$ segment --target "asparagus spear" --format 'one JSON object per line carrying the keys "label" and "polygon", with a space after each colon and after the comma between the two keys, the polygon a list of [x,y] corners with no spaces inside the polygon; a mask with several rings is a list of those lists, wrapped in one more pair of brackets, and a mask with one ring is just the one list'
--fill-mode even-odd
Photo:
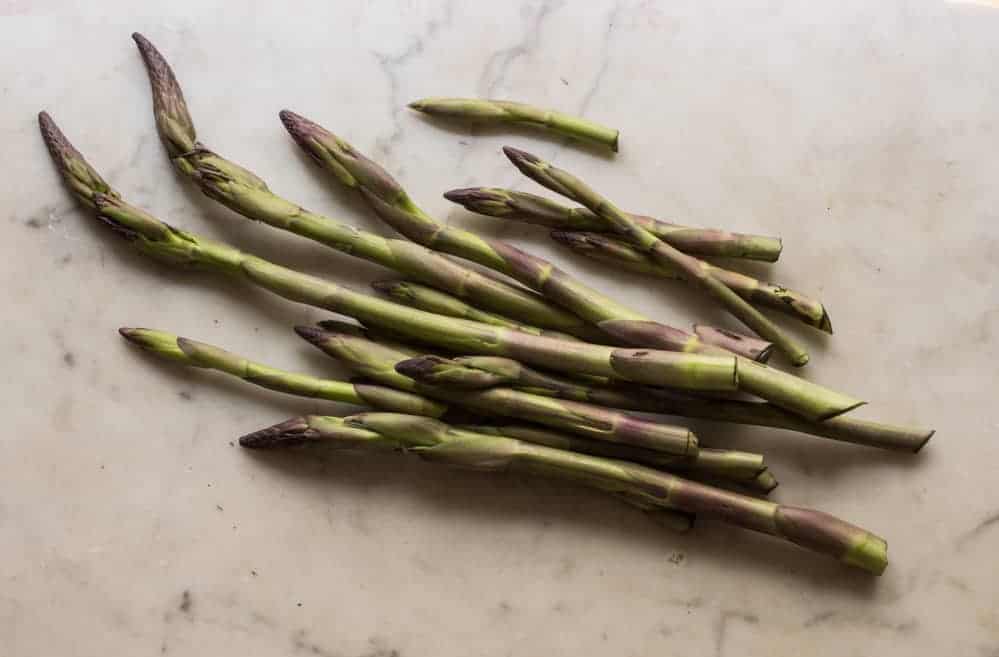
{"label": "asparagus spear", "polygon": [[404,240],[387,239],[305,209],[273,193],[258,176],[211,151],[199,143],[180,87],[169,65],[151,43],[139,34],[133,34],[149,73],[158,131],[175,167],[198,186],[205,195],[246,217],[297,234],[348,254],[374,262],[456,295],[471,298],[489,309],[523,319],[533,324],[590,338],[598,338],[603,335],[574,315],[553,305],[534,293],[485,276],[422,247]]}
{"label": "asparagus spear", "polygon": [[897,451],[918,452],[934,434],[932,430],[885,424],[841,416],[817,422],[804,420],[770,404],[728,399],[706,399],[668,390],[619,382],[609,385],[593,385],[536,370],[514,360],[468,356],[446,359],[438,356],[416,355],[396,366],[408,376],[457,387],[480,387],[488,385],[503,385],[541,395],[584,402],[619,409],[786,429],[844,442]]}
{"label": "asparagus spear", "polygon": [[[372,287],[401,304],[438,314],[472,320],[534,334],[573,340],[572,336],[516,322],[497,314],[481,310],[456,297],[415,282],[394,280],[372,282]],[[704,343],[721,347],[729,352],[749,358],[758,362],[767,362],[772,350],[772,344],[754,337],[708,326],[694,325],[694,332]]]}
{"label": "asparagus spear", "polygon": [[504,146],[504,153],[521,172],[538,183],[583,205],[605,220],[611,228],[660,263],[680,270],[686,279],[700,286],[734,316],[761,337],[772,343],[789,358],[793,365],[801,366],[807,363],[809,357],[806,351],[757,310],[736,294],[713,274],[706,263],[675,248],[636,223],[607,199],[601,196],[576,177],[527,152]]}
{"label": "asparagus spear", "polygon": [[417,206],[402,187],[380,166],[367,158],[348,143],[315,123],[285,109],[279,114],[286,128],[300,146],[327,172],[345,186],[356,190],[379,217],[409,239],[430,248],[471,260],[510,277],[539,292],[553,302],[583,318],[625,344],[687,352],[717,353],[718,347],[703,344],[696,335],[671,327],[655,323],[580,282],[550,262],[527,253],[505,242],[486,239],[458,227],[439,223]]}
{"label": "asparagus spear", "polygon": [[[827,311],[821,303],[799,292],[780,285],[765,282],[741,273],[704,263],[708,272],[731,289],[743,299],[786,314],[806,324],[832,334],[831,322]],[[555,230],[550,233],[553,239],[575,251],[599,261],[635,272],[673,280],[685,280],[684,275],[674,267],[667,267],[628,243],[605,234],[599,233]]]}
{"label": "asparagus spear", "polygon": [[462,428],[479,433],[508,436],[532,443],[575,452],[640,463],[660,469],[684,471],[692,475],[712,475],[728,480],[756,487],[757,478],[768,470],[762,455],[753,453],[730,450],[723,450],[700,447],[697,455],[693,457],[680,457],[659,451],[589,439],[563,433],[559,433],[529,425],[463,425]]}
{"label": "asparagus spear", "polygon": [[490,415],[521,418],[594,439],[626,444],[683,456],[695,456],[698,450],[697,437],[686,427],[653,423],[607,408],[569,400],[559,400],[509,388],[461,389],[419,382],[397,370],[397,364],[408,359],[407,355],[384,345],[349,334],[341,334],[300,325],[295,330],[303,338],[324,352],[342,362],[356,372],[379,383]]}
{"label": "asparagus spear", "polygon": [[[285,126],[300,145],[326,170],[348,187],[356,189],[381,218],[416,242],[472,260],[513,277],[589,321],[624,343],[688,352],[717,353],[718,347],[706,345],[695,335],[651,321],[577,281],[551,263],[527,254],[504,242],[487,240],[467,231],[439,224],[417,207],[398,183],[383,169],[359,153],[350,145],[311,121],[286,110],[280,114]],[[861,405],[862,401],[818,386],[774,369],[759,366],[747,359],[742,367],[750,371],[744,383],[745,390],[813,420],[832,417]]]}
{"label": "asparagus spear", "polygon": [[581,118],[517,102],[497,100],[466,98],[425,98],[407,104],[410,108],[432,116],[471,121],[492,125],[499,124],[517,124],[535,126],[568,137],[604,146],[615,152],[618,152],[619,130],[605,127]]}
{"label": "asparagus spear", "polygon": [[72,146],[44,111],[39,117],[41,131],[59,171],[80,200],[138,251],[177,267],[195,266],[238,276],[285,298],[346,315],[415,340],[463,353],[506,356],[549,369],[602,376],[685,389],[731,391],[742,385],[744,389],[811,419],[829,418],[864,403],[748,360],[720,356],[610,347],[579,342],[570,342],[423,312],[362,294],[327,281],[280,266],[221,243],[172,227],[122,200]]}
{"label": "asparagus spear", "polygon": [[432,417],[442,417],[447,410],[448,406],[413,393],[383,386],[323,379],[304,374],[285,371],[250,360],[212,345],[152,329],[123,327],[118,332],[129,342],[160,356],[189,366],[217,370],[231,375],[258,386],[293,395],[368,406],[383,410]]}
{"label": "asparagus spear", "polygon": [[[585,207],[568,207],[550,199],[523,192],[491,187],[474,187],[452,190],[444,194],[445,198],[479,214],[529,223],[569,232],[606,232],[608,228],[605,221]],[[629,214],[633,220],[663,240],[689,255],[741,258],[773,262],[777,261],[782,249],[781,238],[735,233],[720,230],[692,228],[636,214]]]}
{"label": "asparagus spear", "polygon": [[633,463],[580,454],[529,443],[505,436],[491,436],[456,429],[430,418],[382,413],[370,413],[343,418],[312,416],[295,418],[240,438],[240,444],[247,447],[275,447],[284,444],[321,443],[342,444],[347,447],[403,449],[429,461],[468,468],[499,471],[510,470],[555,476],[603,490],[628,494],[654,505],[705,515],[755,531],[773,535],[835,558],[844,563],[880,575],[887,565],[887,544],[883,539],[861,528],[819,511],[779,504],[704,485]]}
{"label": "asparagus spear", "polygon": [[[131,343],[163,358],[189,366],[216,370],[234,376],[252,384],[291,395],[370,406],[379,410],[438,418],[450,415],[448,405],[411,392],[385,386],[329,380],[270,367],[212,345],[152,329],[136,328],[120,328],[119,333]],[[527,426],[511,427],[511,433],[524,440],[577,451],[646,463],[651,466],[684,471],[749,484],[766,470],[762,455],[728,450],[707,449],[688,456],[668,454],[648,449],[584,438]],[[347,335],[363,336],[363,331],[347,328]]]}
{"label": "asparagus spear", "polygon": [[400,304],[437,314],[470,320],[538,335],[544,335],[561,339],[575,340],[574,336],[521,323],[492,312],[481,310],[459,298],[417,282],[396,280],[380,280],[372,283],[372,288]]}

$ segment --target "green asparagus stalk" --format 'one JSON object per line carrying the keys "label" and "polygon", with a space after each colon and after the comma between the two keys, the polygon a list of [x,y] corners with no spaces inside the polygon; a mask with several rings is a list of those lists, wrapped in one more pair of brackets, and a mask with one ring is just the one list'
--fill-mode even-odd
{"label": "green asparagus stalk", "polygon": [[[765,282],[741,273],[704,263],[708,272],[745,300],[786,314],[810,326],[832,334],[831,320],[822,303],[785,286]],[[556,241],[579,253],[605,263],[639,273],[674,280],[685,280],[684,274],[674,267],[668,267],[626,242],[606,234],[598,233],[554,230],[550,236]]]}
{"label": "green asparagus stalk", "polygon": [[[473,187],[453,190],[444,194],[445,198],[479,214],[529,223],[567,232],[606,232],[608,227],[605,221],[585,207],[569,207],[552,200],[528,193],[499,188]],[[782,248],[781,238],[728,232],[714,229],[702,229],[683,226],[641,215],[629,214],[632,220],[683,252],[699,256],[740,258],[772,262],[778,261]]]}
{"label": "green asparagus stalk", "polygon": [[762,338],[772,343],[798,367],[806,364],[809,357],[806,351],[757,310],[715,277],[706,263],[675,248],[636,223],[627,215],[576,177],[527,152],[504,146],[504,153],[521,172],[538,183],[583,205],[605,220],[611,228],[660,263],[680,270],[687,280],[701,287],[733,315]]}
{"label": "green asparagus stalk", "polygon": [[[494,313],[481,310],[454,296],[415,282],[394,280],[372,282],[372,287],[398,303],[438,314],[472,320],[534,334],[572,340],[573,336],[543,329],[520,323]],[[772,351],[772,344],[754,337],[712,327],[695,325],[694,332],[703,342],[720,347],[729,352],[749,358],[758,362],[766,362]]]}
{"label": "green asparagus stalk", "polygon": [[537,294],[485,276],[409,241],[384,238],[308,210],[271,192],[264,181],[254,174],[213,152],[199,143],[182,91],[169,65],[151,43],[139,34],[133,34],[147,68],[153,96],[156,123],[162,140],[176,168],[199,187],[205,195],[247,218],[308,238],[345,253],[374,262],[456,295],[471,298],[489,309],[523,319],[532,324],[597,340],[603,335],[574,315],[549,303]]}
{"label": "green asparagus stalk", "polygon": [[544,335],[561,339],[576,340],[574,336],[521,323],[492,312],[484,311],[457,297],[414,281],[390,280],[380,280],[372,283],[372,288],[400,304],[441,315],[465,319],[500,327],[508,328],[536,335]]}
{"label": "green asparagus stalk", "polygon": [[686,427],[649,422],[608,408],[567,400],[561,400],[507,388],[461,389],[418,381],[398,371],[397,364],[408,360],[408,356],[387,346],[352,335],[335,333],[312,327],[300,326],[294,330],[303,338],[324,352],[342,362],[356,372],[379,383],[490,415],[520,418],[590,438],[636,446],[682,456],[695,456],[699,450],[696,436]]}
{"label": "green asparagus stalk", "polygon": [[681,457],[643,448],[589,439],[528,425],[463,425],[462,428],[478,433],[507,436],[535,444],[581,453],[634,462],[665,470],[686,472],[692,475],[713,476],[755,487],[758,477],[768,471],[763,455],[731,450],[723,450],[700,447],[697,455],[693,457]]}
{"label": "green asparagus stalk", "polygon": [[822,512],[770,502],[701,484],[634,463],[586,455],[529,443],[510,437],[479,434],[454,428],[433,419],[396,414],[370,413],[344,418],[313,416],[295,418],[240,438],[240,444],[246,447],[275,447],[283,444],[326,443],[348,447],[402,449],[431,462],[489,471],[514,471],[558,477],[603,490],[636,497],[650,504],[716,518],[751,530],[776,536],[879,576],[887,565],[887,544],[883,539],[865,530]]}
{"label": "green asparagus stalk", "polygon": [[[398,183],[383,169],[359,153],[348,144],[316,124],[286,110],[280,114],[285,126],[300,145],[326,170],[346,186],[357,190],[380,217],[412,240],[432,248],[470,259],[512,277],[541,292],[551,300],[581,316],[624,343],[685,352],[718,353],[719,347],[704,344],[696,335],[651,321],[577,281],[547,261],[534,257],[504,242],[484,240],[473,233],[438,223],[417,207]],[[751,371],[745,382],[745,390],[812,420],[829,418],[850,410],[864,402],[773,369],[762,367],[746,359],[743,366]]]}
{"label": "green asparagus stalk", "polygon": [[695,335],[672,327],[656,323],[580,282],[550,262],[527,253],[506,242],[486,239],[455,226],[439,223],[419,208],[402,187],[380,166],[363,155],[347,142],[315,123],[285,109],[279,114],[286,128],[299,145],[328,173],[344,186],[356,190],[379,217],[406,237],[429,248],[468,259],[510,277],[539,292],[553,302],[588,321],[624,344],[683,352],[718,353],[718,348],[701,342]]}
{"label": "green asparagus stalk", "polygon": [[431,116],[470,121],[489,125],[506,124],[517,124],[538,127],[571,138],[604,146],[618,152],[619,130],[605,127],[584,119],[518,102],[468,98],[425,98],[409,103],[408,107]]}
{"label": "green asparagus stalk", "polygon": [[170,226],[122,200],[72,146],[44,111],[39,117],[41,131],[55,163],[70,188],[87,207],[139,251],[176,267],[197,267],[238,276],[285,298],[351,316],[362,322],[449,350],[471,354],[506,356],[551,370],[597,375],[683,389],[730,391],[740,386],[740,372],[747,372],[744,389],[811,419],[829,418],[863,403],[770,368],[760,366],[747,359],[709,355],[622,348],[559,340],[420,311],[356,292],[330,282],[280,266],[221,243]]}
{"label": "green asparagus stalk", "polygon": [[[119,333],[131,343],[161,357],[187,366],[210,369],[229,374],[252,384],[291,395],[369,406],[380,410],[438,418],[444,417],[449,410],[448,405],[397,388],[324,379],[270,367],[212,345],[152,329],[136,328],[120,328]],[[708,450],[687,456],[672,455],[647,449],[560,434],[536,428],[521,426],[518,430],[520,439],[580,451],[619,458],[628,458],[654,466],[712,476],[745,484],[757,477],[766,469],[762,455],[724,450]],[[364,332],[348,329],[348,334],[361,336]]]}
{"label": "green asparagus stalk", "polygon": [[131,343],[157,355],[190,366],[215,370],[226,373],[258,386],[293,395],[374,407],[381,410],[433,417],[442,417],[447,409],[446,405],[412,393],[389,387],[324,379],[274,368],[245,358],[212,345],[152,329],[127,327],[119,329],[119,333]]}
{"label": "green asparagus stalk", "polygon": [[934,434],[932,430],[885,424],[841,416],[818,422],[807,421],[766,403],[726,399],[705,399],[668,390],[619,382],[609,385],[594,385],[539,371],[511,359],[462,356],[448,359],[437,356],[417,355],[397,365],[407,376],[442,385],[477,388],[502,385],[544,396],[549,396],[619,409],[778,428],[860,445],[899,451],[918,452]]}

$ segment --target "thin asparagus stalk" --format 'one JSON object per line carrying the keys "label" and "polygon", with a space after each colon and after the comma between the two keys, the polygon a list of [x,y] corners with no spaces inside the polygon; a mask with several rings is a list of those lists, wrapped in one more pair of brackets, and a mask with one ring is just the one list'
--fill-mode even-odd
{"label": "thin asparagus stalk", "polygon": [[578,437],[529,425],[463,425],[462,428],[479,433],[508,436],[532,443],[575,452],[640,463],[655,468],[710,476],[714,475],[727,480],[751,485],[767,470],[763,455],[732,450],[722,450],[700,447],[696,457],[680,457],[653,450]]}
{"label": "thin asparagus stalk", "polygon": [[[823,304],[799,292],[783,286],[765,282],[741,273],[704,263],[706,270],[745,300],[786,314],[810,326],[832,334],[831,320]],[[605,263],[639,273],[674,280],[685,280],[684,274],[674,267],[667,267],[628,243],[607,234],[599,233],[554,230],[550,236],[556,241],[579,253]]]}
{"label": "thin asparagus stalk", "polygon": [[786,429],[844,442],[897,451],[918,452],[934,434],[932,430],[885,424],[841,416],[818,422],[807,421],[766,403],[726,399],[706,399],[668,390],[619,382],[609,385],[587,383],[536,370],[511,359],[488,357],[463,356],[447,359],[437,356],[417,355],[396,365],[408,376],[438,384],[459,387],[483,387],[501,385],[541,395],[584,402],[619,409]]}
{"label": "thin asparagus stalk", "polygon": [[[372,287],[398,303],[438,314],[472,320],[534,334],[571,340],[576,338],[567,334],[547,330],[517,322],[497,314],[481,310],[454,296],[415,282],[395,280],[385,280],[372,283]],[[758,362],[766,362],[772,351],[772,344],[757,338],[717,328],[695,325],[694,332],[705,343],[721,347],[729,352],[749,358]]]}
{"label": "thin asparagus stalk", "polygon": [[490,415],[520,418],[590,438],[641,447],[682,456],[695,456],[699,450],[696,436],[686,427],[649,422],[608,408],[567,400],[560,400],[508,388],[460,389],[417,381],[397,370],[398,363],[408,360],[408,356],[381,344],[348,334],[339,334],[312,327],[300,326],[294,330],[303,338],[324,352],[342,362],[356,372],[379,383]]}
{"label": "thin asparagus stalk", "polygon": [[887,565],[887,544],[883,539],[865,530],[822,512],[770,502],[694,482],[638,464],[575,453],[540,445],[534,445],[511,437],[485,435],[456,429],[433,419],[386,413],[368,413],[344,418],[313,416],[295,418],[239,438],[244,447],[275,447],[283,444],[322,443],[342,444],[349,447],[387,447],[405,450],[431,462],[482,470],[524,472],[558,477],[610,492],[624,493],[655,505],[711,517],[755,531],[776,536],[879,576]]}
{"label": "thin asparagus stalk", "polygon": [[[138,328],[120,328],[119,333],[132,344],[163,358],[189,366],[214,370],[234,376],[252,384],[276,391],[297,396],[370,406],[379,410],[438,418],[444,417],[449,410],[448,405],[398,388],[325,379],[279,369],[259,363],[212,345],[152,329]],[[745,483],[755,478],[766,469],[762,455],[728,450],[708,450],[687,456],[672,455],[647,449],[560,434],[542,429],[521,426],[518,430],[520,439],[583,452],[634,460],[658,467],[697,473]],[[362,332],[352,331],[359,336]]]}
{"label": "thin asparagus stalk", "polygon": [[433,417],[442,417],[447,410],[446,405],[409,392],[390,387],[323,379],[304,374],[285,371],[250,360],[212,345],[152,329],[124,327],[118,332],[131,343],[157,355],[189,366],[210,369],[226,373],[258,386],[293,395],[368,406],[382,410]]}
{"label": "thin asparagus stalk", "polygon": [[356,190],[381,219],[408,238],[429,248],[468,259],[515,279],[542,294],[554,303],[573,312],[625,344],[685,352],[717,353],[718,348],[701,342],[697,336],[682,330],[656,323],[580,282],[550,262],[527,253],[506,242],[486,239],[455,226],[441,224],[420,209],[388,172],[356,150],[353,146],[317,124],[285,109],[279,114],[286,128],[299,145],[328,173],[344,186]]}
{"label": "thin asparagus stalk", "polygon": [[731,357],[612,347],[565,341],[423,312],[349,290],[339,285],[280,266],[221,243],[172,227],[122,200],[72,146],[45,112],[39,115],[40,128],[58,170],[77,197],[137,250],[168,264],[181,267],[198,267],[235,275],[286,298],[350,316],[408,338],[463,353],[506,356],[551,370],[597,375],[683,389],[730,391],[740,386],[739,371],[748,371],[746,390],[812,419],[831,417],[863,403],[750,361]]}
{"label": "thin asparagus stalk", "polygon": [[517,102],[498,100],[467,98],[425,98],[407,104],[410,108],[432,116],[469,121],[490,125],[503,124],[515,124],[535,126],[568,137],[604,146],[618,152],[619,131],[578,117]]}
{"label": "thin asparagus stalk", "polygon": [[[528,193],[499,188],[473,187],[452,190],[444,194],[445,198],[479,214],[529,223],[569,232],[606,232],[608,227],[605,221],[585,207],[569,207],[552,200]],[[679,225],[645,216],[628,213],[633,220],[657,236],[685,253],[700,256],[740,258],[772,262],[778,261],[782,248],[781,238],[735,233],[713,229],[702,229]]]}
{"label": "thin asparagus stalk", "polygon": [[[438,223],[417,207],[398,183],[383,169],[359,153],[345,142],[311,121],[286,110],[280,114],[285,126],[300,145],[328,172],[347,187],[356,189],[381,218],[412,240],[430,247],[469,259],[506,274],[539,291],[554,302],[573,311],[624,343],[685,352],[717,353],[720,348],[703,343],[696,335],[651,321],[577,281],[551,263],[527,254],[504,242],[484,240],[473,233]],[[805,381],[777,370],[759,366],[746,358],[745,367],[753,370],[745,383],[745,390],[813,420],[836,416],[863,403],[859,400]]]}
{"label": "thin asparagus stalk", "polygon": [[589,338],[599,338],[601,334],[576,316],[548,302],[535,293],[492,279],[408,241],[384,238],[308,210],[273,193],[258,176],[211,151],[197,141],[196,134],[182,91],[169,65],[151,43],[139,34],[133,34],[149,74],[158,131],[175,167],[198,186],[205,195],[247,218],[308,238],[345,253],[374,262],[456,295],[472,298],[487,308],[523,319],[533,324]]}
{"label": "thin asparagus stalk", "polygon": [[538,335],[545,335],[561,339],[576,340],[574,336],[521,323],[492,312],[484,311],[457,297],[414,281],[390,280],[380,280],[372,283],[371,287],[394,301],[403,305],[442,315],[470,320]]}
{"label": "thin asparagus stalk", "polygon": [[521,172],[538,183],[583,205],[605,220],[611,228],[660,263],[680,270],[687,280],[700,286],[735,317],[761,337],[772,343],[796,366],[802,366],[808,362],[808,353],[762,314],[714,276],[706,263],[675,248],[636,223],[607,199],[597,193],[576,177],[527,152],[504,146],[504,153]]}

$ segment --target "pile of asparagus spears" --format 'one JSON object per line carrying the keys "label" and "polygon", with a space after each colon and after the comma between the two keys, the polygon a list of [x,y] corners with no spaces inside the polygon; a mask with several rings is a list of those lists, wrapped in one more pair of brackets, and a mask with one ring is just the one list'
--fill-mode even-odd
{"label": "pile of asparagus spears", "polygon": [[[369,450],[399,450],[445,464],[485,470],[518,470],[562,478],[607,491],[681,531],[699,514],[782,538],[879,575],[887,565],[887,544],[881,537],[827,514],[763,499],[778,483],[759,454],[703,446],[690,428],[648,418],[659,414],[774,427],[877,448],[917,452],[934,432],[856,419],[846,414],[863,402],[765,364],[775,350],[797,367],[808,362],[808,353],[760,311],[775,310],[816,329],[833,332],[825,306],[802,293],[709,263],[705,256],[775,262],[783,246],[778,238],[687,227],[625,212],[576,177],[525,151],[504,147],[505,156],[526,176],[579,205],[572,207],[526,193],[487,187],[451,190],[444,197],[480,214],[547,226],[554,240],[600,262],[700,287],[752,331],[754,336],[702,325],[687,331],[656,322],[587,286],[552,263],[507,244],[438,221],[421,209],[391,175],[340,137],[287,109],[279,117],[293,138],[337,184],[356,191],[370,210],[409,240],[382,237],[310,211],[273,193],[261,178],[199,143],[180,85],[165,59],[145,37],[133,34],[150,78],[156,126],[173,165],[208,197],[243,215],[392,269],[403,277],[372,283],[379,296],[360,293],[173,226],[126,202],[75,149],[46,112],[39,115],[41,133],[70,191],[105,224],[137,250],[171,266],[229,274],[288,299],[353,318],[357,324],[334,320],[294,328],[298,335],[357,374],[349,383],[284,371],[204,343],[148,328],[121,328],[121,335],[136,346],[185,365],[217,370],[278,392],[366,406],[374,410],[347,417],[311,416],[294,418],[242,437],[239,444],[256,449],[308,445]],[[525,124],[618,150],[618,132],[572,116],[505,101],[425,98],[409,107],[440,119]],[[488,275],[457,260],[467,259],[503,276]]]}

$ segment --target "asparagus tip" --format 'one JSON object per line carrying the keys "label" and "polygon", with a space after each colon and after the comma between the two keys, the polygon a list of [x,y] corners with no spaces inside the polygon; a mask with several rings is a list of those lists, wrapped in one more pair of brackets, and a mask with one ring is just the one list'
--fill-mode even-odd
{"label": "asparagus tip", "polygon": [[425,108],[425,101],[421,99],[421,100],[412,101],[407,104],[407,108],[408,107],[414,110],[421,111]]}
{"label": "asparagus tip", "polygon": [[66,168],[68,159],[75,157],[82,159],[82,157],[65,136],[49,114],[45,110],[38,113],[39,128],[48,149],[53,159],[62,171]]}
{"label": "asparagus tip", "polygon": [[136,344],[140,344],[139,337],[140,333],[143,329],[131,327],[121,327],[117,330],[121,336],[130,342]]}
{"label": "asparagus tip", "polygon": [[463,205],[469,200],[476,190],[478,188],[460,188],[447,191],[443,195],[444,198],[452,202]]}
{"label": "asparagus tip", "polygon": [[423,355],[398,362],[395,366],[396,372],[403,375],[418,381],[425,379],[428,375],[432,374],[435,367],[439,365],[448,363],[447,359],[434,355]]}
{"label": "asparagus tip", "polygon": [[295,332],[301,337],[314,345],[318,345],[323,339],[325,332],[321,329],[310,326],[299,325],[294,327]]}
{"label": "asparagus tip", "polygon": [[312,152],[307,143],[308,139],[314,136],[318,132],[323,129],[315,123],[298,114],[287,109],[284,109],[279,112],[279,118],[286,129],[300,146],[306,149],[307,152]]}
{"label": "asparagus tip", "polygon": [[268,448],[299,445],[314,437],[306,417],[296,417],[264,429],[239,437],[239,443],[242,447],[251,448]]}
{"label": "asparagus tip", "polygon": [[503,152],[513,164],[519,168],[523,165],[535,165],[543,163],[541,159],[531,153],[509,146],[503,146]]}

